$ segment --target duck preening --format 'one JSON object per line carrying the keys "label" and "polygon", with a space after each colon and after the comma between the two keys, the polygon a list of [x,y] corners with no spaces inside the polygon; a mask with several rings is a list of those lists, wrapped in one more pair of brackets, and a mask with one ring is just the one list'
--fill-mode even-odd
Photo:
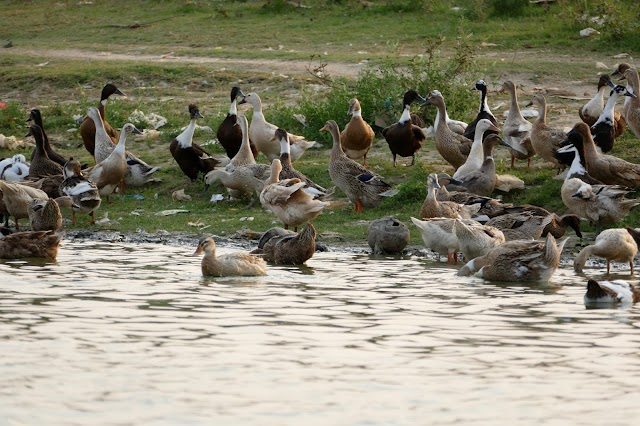
{"label": "duck preening", "polygon": [[201,269],[204,276],[224,277],[225,276],[258,276],[267,274],[267,265],[263,258],[251,254],[236,252],[218,256],[216,254],[216,245],[213,237],[206,237],[201,239],[193,256],[197,256],[203,252],[205,253],[201,263]]}
{"label": "duck preening", "polygon": [[[114,84],[108,83],[104,87],[101,93],[100,101],[97,109],[106,132],[113,144],[117,143],[118,139],[118,131],[110,125],[106,118],[106,107],[107,99],[112,95],[126,96],[123,92],[118,89]],[[87,116],[84,119],[80,126],[79,131],[85,147],[88,152],[93,156],[95,151],[95,140],[96,128],[94,120]]]}
{"label": "duck preening", "polygon": [[76,210],[91,215],[91,224],[95,224],[95,210],[98,209],[101,203],[101,197],[96,183],[84,177],[81,170],[80,162],[71,157],[64,166],[63,173],[64,179],[60,186],[60,192],[67,196],[71,197],[73,204],[71,207],[72,211],[72,224],[76,225]]}
{"label": "duck preening", "polygon": [[205,175],[214,169],[220,162],[214,158],[199,145],[193,141],[193,137],[196,127],[196,122],[198,118],[204,118],[195,104],[190,104],[188,107],[190,118],[189,124],[183,132],[171,141],[169,149],[173,157],[185,175],[193,182],[197,180],[200,173]]}
{"label": "duck preening", "polygon": [[343,191],[350,201],[354,203],[356,212],[362,212],[364,208],[374,208],[381,204],[384,198],[396,195],[399,192],[393,188],[379,177],[358,163],[348,158],[342,149],[340,139],[340,132],[337,123],[330,119],[320,131],[326,131],[332,134],[333,144],[329,165],[329,174],[332,181],[337,187]]}
{"label": "duck preening", "polygon": [[411,104],[416,101],[425,102],[425,99],[414,90],[409,90],[404,94],[403,101],[403,112],[398,122],[391,125],[382,130],[382,134],[388,144],[392,154],[394,168],[396,165],[396,159],[397,155],[404,157],[412,157],[412,161],[411,165],[415,165],[415,157],[416,153],[421,147],[423,141],[427,138],[421,127],[413,123],[411,118],[410,109]]}
{"label": "duck preening", "polygon": [[419,215],[421,219],[441,217],[448,218],[456,218],[469,219],[472,215],[476,214],[481,207],[480,204],[467,205],[458,203],[451,201],[438,201],[436,192],[441,188],[437,174],[433,173],[427,177],[427,195],[421,207]]}
{"label": "duck preening", "polygon": [[640,302],[640,290],[632,284],[623,280],[603,281],[597,281],[593,279],[589,279],[587,285],[587,290],[584,296],[584,303],[587,305],[604,303],[609,304],[630,304]]}
{"label": "duck preening", "polygon": [[284,265],[302,265],[313,256],[316,250],[316,245],[315,240],[316,234],[316,230],[312,223],[307,223],[304,229],[299,234],[279,235],[274,235],[265,242],[262,249],[262,256],[268,262]]}

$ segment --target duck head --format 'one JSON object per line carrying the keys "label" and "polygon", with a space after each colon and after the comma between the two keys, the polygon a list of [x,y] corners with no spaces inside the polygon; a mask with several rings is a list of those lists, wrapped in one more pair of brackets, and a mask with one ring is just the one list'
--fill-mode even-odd
{"label": "duck head", "polygon": [[420,95],[419,95],[417,91],[411,89],[406,92],[405,93],[403,97],[403,106],[411,105],[412,103],[417,101],[424,102],[426,101],[426,99]]}
{"label": "duck head", "polygon": [[480,79],[475,82],[475,84],[469,89],[472,90],[477,90],[482,92],[486,92],[487,90],[487,85],[485,81],[481,79]]}
{"label": "duck head", "polygon": [[625,86],[620,85],[616,85],[612,90],[610,93],[610,97],[613,96],[626,96],[636,98],[638,96],[628,90]]}
{"label": "duck head", "polygon": [[247,103],[251,105],[254,109],[261,109],[261,101],[260,97],[256,93],[252,92],[246,95],[245,94],[238,104],[243,104]]}
{"label": "duck head", "polygon": [[245,96],[241,90],[238,86],[234,86],[233,88],[232,86],[230,97],[232,102],[238,98],[239,97],[244,98]]}
{"label": "duck head", "polygon": [[622,75],[626,72],[625,71],[631,68],[631,65],[623,62],[623,63],[618,64],[615,69],[612,73],[611,75],[617,75],[624,76]]}
{"label": "duck head", "polygon": [[104,86],[104,87],[101,94],[101,101],[103,101],[107,99],[112,95],[126,96],[123,92],[118,89],[114,84],[108,83]]}
{"label": "duck head", "polygon": [[354,98],[349,101],[349,106],[348,115],[360,115],[361,107],[359,102],[358,99]]}
{"label": "duck head", "polygon": [[136,126],[131,123],[127,123],[123,126],[122,131],[123,133],[130,134],[136,134],[140,135],[143,134],[140,130],[135,127]]}
{"label": "duck head", "polygon": [[214,241],[212,237],[205,237],[200,240],[195,252],[194,252],[192,256],[198,256],[204,251],[206,254],[215,253],[216,247],[215,241]]}
{"label": "duck head", "polygon": [[42,120],[41,113],[39,109],[32,109],[29,114],[29,118],[25,121],[30,122],[32,122],[41,126],[42,126]]}
{"label": "duck head", "polygon": [[204,118],[204,117],[199,111],[198,107],[194,104],[190,104],[188,107],[189,112],[191,119]]}
{"label": "duck head", "polygon": [[598,91],[603,87],[607,86],[613,89],[615,86],[610,77],[608,74],[604,74],[600,76],[598,84]]}
{"label": "duck head", "polygon": [[81,167],[80,162],[72,157],[71,156],[65,164],[63,168],[63,176],[65,180],[71,177],[78,177],[82,176]]}

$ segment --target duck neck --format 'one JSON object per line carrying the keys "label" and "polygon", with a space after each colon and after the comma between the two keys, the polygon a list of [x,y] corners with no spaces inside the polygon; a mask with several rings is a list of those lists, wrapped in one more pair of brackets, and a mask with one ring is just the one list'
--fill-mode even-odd
{"label": "duck neck", "polygon": [[447,116],[446,105],[443,103],[445,102],[441,102],[437,104],[437,111],[435,123],[436,130],[440,127],[444,128],[448,128],[447,125]]}
{"label": "duck neck", "polygon": [[487,100],[487,90],[484,86],[481,90],[481,100],[479,110],[480,113],[484,112],[494,117],[494,116],[489,107]]}
{"label": "duck neck", "polygon": [[354,109],[352,113],[352,117],[355,118],[361,118],[362,116],[361,110],[359,109]]}
{"label": "duck neck", "polygon": [[266,121],[262,111],[262,105],[260,100],[256,99],[254,99],[252,104],[253,108],[253,120],[257,120]]}
{"label": "duck neck", "polygon": [[331,155],[332,158],[339,157],[344,157],[346,156],[341,145],[340,136],[340,135],[337,131],[333,130],[332,129],[333,144],[332,148]]}
{"label": "duck neck", "polygon": [[513,90],[510,90],[510,111],[513,111],[519,115],[521,115],[520,108],[518,103],[517,94],[514,86]]}
{"label": "duck neck", "polygon": [[127,132],[123,129],[120,133],[118,144],[116,146],[113,152],[124,155],[125,149],[125,145],[127,134]]}
{"label": "duck neck", "polygon": [[196,118],[192,118],[189,124],[185,130],[178,136],[176,138],[181,148],[187,148],[192,145],[192,141],[196,126]]}
{"label": "duck neck", "polygon": [[537,119],[542,124],[546,125],[546,123],[547,107],[546,102],[539,102],[538,105],[538,111],[539,115]]}
{"label": "duck neck", "polygon": [[582,176],[587,174],[586,168],[584,166],[582,162],[583,161],[580,154],[576,150],[574,158],[572,162],[569,170],[566,175],[565,180],[567,180],[577,176]]}
{"label": "duck neck", "polygon": [[236,99],[233,99],[230,106],[228,113],[229,116],[237,116],[237,103]]}
{"label": "duck neck", "polygon": [[106,97],[99,102],[98,108],[97,108],[100,114],[102,120],[106,119],[105,118],[105,108],[107,100]]}
{"label": "duck neck", "polygon": [[49,158],[44,145],[45,144],[42,135],[41,131],[37,131],[33,134],[36,143],[35,146],[35,154],[45,158]]}
{"label": "duck neck", "polygon": [[287,165],[291,165],[290,150],[290,145],[287,139],[288,138],[281,138],[280,143],[281,151],[280,159],[283,166]]}
{"label": "duck neck", "polygon": [[410,105],[406,104],[408,105],[405,105],[403,112],[399,120],[399,123],[402,124],[406,123],[406,122],[410,121]]}
{"label": "duck neck", "polygon": [[[613,118],[615,106],[615,104],[619,96],[617,92],[614,91],[607,101],[607,102],[603,111],[601,115],[601,118],[608,119],[612,122],[613,122]],[[598,119],[599,123],[602,120]]]}

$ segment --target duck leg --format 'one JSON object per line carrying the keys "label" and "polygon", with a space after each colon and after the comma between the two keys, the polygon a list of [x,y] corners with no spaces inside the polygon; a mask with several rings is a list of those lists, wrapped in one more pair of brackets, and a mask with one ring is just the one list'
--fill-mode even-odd
{"label": "duck leg", "polygon": [[75,210],[72,210],[72,225],[76,225],[76,219]]}
{"label": "duck leg", "polygon": [[513,169],[515,165],[515,156],[513,155],[511,155],[511,169]]}
{"label": "duck leg", "polygon": [[16,230],[17,230],[21,229],[19,227],[19,222],[17,218],[15,218],[15,224]]}
{"label": "duck leg", "polygon": [[610,261],[611,260],[607,259],[607,273],[609,276],[610,272]]}
{"label": "duck leg", "polygon": [[393,153],[393,167],[396,167],[396,155],[397,154]]}
{"label": "duck leg", "polygon": [[362,201],[359,199],[357,199],[355,203],[355,211],[358,213],[363,213],[363,208]]}
{"label": "duck leg", "polygon": [[531,164],[531,157],[527,159],[527,168],[530,168]]}
{"label": "duck leg", "polygon": [[457,265],[458,263],[458,253],[456,252],[453,253],[454,264]]}
{"label": "duck leg", "polygon": [[632,276],[634,273],[634,262],[632,258],[629,263],[630,263],[630,272]]}
{"label": "duck leg", "polygon": [[95,225],[95,211],[92,211],[91,214],[91,224],[94,225]]}
{"label": "duck leg", "polygon": [[415,164],[415,160],[416,156],[415,152],[412,157],[411,167],[412,166],[416,165]]}
{"label": "duck leg", "polygon": [[362,165],[365,167],[367,167],[366,157],[367,153],[365,153],[363,157],[363,161]]}

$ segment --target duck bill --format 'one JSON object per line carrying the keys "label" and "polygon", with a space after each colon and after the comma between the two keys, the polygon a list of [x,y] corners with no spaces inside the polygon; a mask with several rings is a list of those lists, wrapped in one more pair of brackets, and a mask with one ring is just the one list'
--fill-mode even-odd
{"label": "duck bill", "polygon": [[126,93],[125,95],[121,90],[116,88],[115,92],[114,93],[114,94],[119,95],[125,97],[126,97]]}
{"label": "duck bill", "polygon": [[195,256],[193,257],[200,255],[203,251],[203,249],[199,244],[197,248],[195,251],[192,255],[193,256]]}
{"label": "duck bill", "polygon": [[132,131],[133,134],[141,135],[144,133],[138,129],[135,126]]}
{"label": "duck bill", "polygon": [[326,125],[324,126],[320,129],[319,130],[319,131],[324,132],[328,132],[327,126]]}
{"label": "duck bill", "polygon": [[430,100],[429,99],[425,99],[424,102],[422,102],[420,106],[422,107],[432,105]]}
{"label": "duck bill", "polygon": [[633,93],[628,90],[626,90],[626,93],[625,91],[624,96],[626,96],[634,98],[638,98],[638,96],[637,95]]}
{"label": "duck bill", "polygon": [[194,115],[195,118],[204,118],[204,117],[198,110]]}
{"label": "duck bill", "polygon": [[490,122],[490,127],[489,125],[488,130],[493,130],[491,131],[499,132],[500,130],[495,124],[491,123]]}

